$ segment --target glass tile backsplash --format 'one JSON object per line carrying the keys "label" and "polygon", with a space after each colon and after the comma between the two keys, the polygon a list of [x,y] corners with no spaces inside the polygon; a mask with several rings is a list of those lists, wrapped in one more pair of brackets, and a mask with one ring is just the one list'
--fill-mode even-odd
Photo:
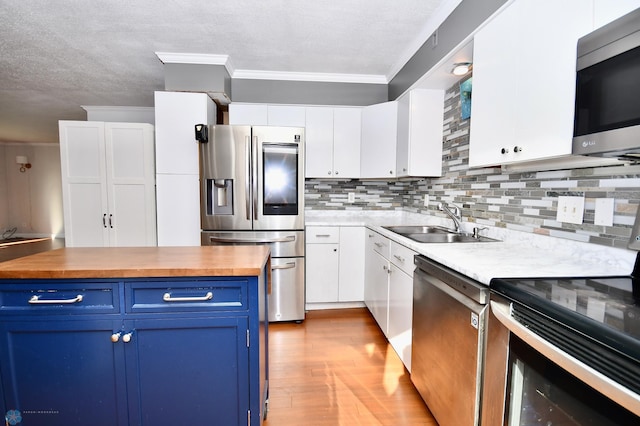
{"label": "glass tile backsplash", "polygon": [[[531,172],[506,172],[499,168],[468,169],[469,125],[471,119],[461,119],[460,86],[457,82],[446,92],[445,99],[443,150],[443,176],[439,178],[425,178],[409,180],[383,181],[307,179],[305,186],[306,209],[319,210],[401,210],[442,216],[436,205],[443,200],[461,206],[464,220],[493,226],[621,248],[626,248],[640,199],[640,165],[614,166]],[[579,225],[556,221],[558,196],[580,196],[585,198],[584,222]],[[614,198],[613,226],[594,225],[596,198]],[[348,203],[348,193],[355,193],[355,202]],[[428,208],[424,206],[425,195],[429,196]]]}

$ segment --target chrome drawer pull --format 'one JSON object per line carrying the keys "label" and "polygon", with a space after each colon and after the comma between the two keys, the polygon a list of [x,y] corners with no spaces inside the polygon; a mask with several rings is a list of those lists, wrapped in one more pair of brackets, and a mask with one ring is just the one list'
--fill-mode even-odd
{"label": "chrome drawer pull", "polygon": [[376,242],[377,243],[374,243],[375,246],[379,248],[383,247],[384,245],[384,244]]}
{"label": "chrome drawer pull", "polygon": [[405,261],[406,260],[402,257],[398,255],[394,255],[395,258],[399,261],[404,263]]}
{"label": "chrome drawer pull", "polygon": [[329,234],[316,234],[316,237],[321,238],[327,238],[332,236]]}
{"label": "chrome drawer pull", "polygon": [[163,296],[163,301],[168,302],[195,302],[211,300],[213,297],[213,292],[207,292],[206,295],[198,297],[172,297],[170,293],[165,293]]}
{"label": "chrome drawer pull", "polygon": [[296,264],[295,262],[289,262],[283,265],[276,265],[271,267],[271,270],[275,270],[290,269],[295,268]]}
{"label": "chrome drawer pull", "polygon": [[280,238],[246,238],[224,237],[218,237],[210,236],[210,242],[235,243],[240,243],[238,244],[247,243],[258,243],[265,244],[272,243],[291,242],[295,241],[295,236],[288,236]]}
{"label": "chrome drawer pull", "polygon": [[29,299],[28,303],[31,304],[69,304],[78,303],[82,301],[84,296],[78,294],[75,298],[69,299],[59,299],[41,300],[39,295],[34,295]]}

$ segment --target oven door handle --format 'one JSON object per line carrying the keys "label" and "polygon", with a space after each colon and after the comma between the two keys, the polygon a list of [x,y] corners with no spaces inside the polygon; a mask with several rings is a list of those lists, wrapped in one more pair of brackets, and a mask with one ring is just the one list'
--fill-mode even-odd
{"label": "oven door handle", "polygon": [[640,397],[629,390],[553,345],[521,324],[511,316],[511,304],[503,303],[491,299],[490,303],[492,313],[507,329],[545,357],[609,398],[636,414],[640,416]]}
{"label": "oven door handle", "polygon": [[278,238],[244,238],[222,237],[215,237],[213,236],[209,237],[211,242],[228,243],[260,244],[281,243],[290,242],[294,242],[296,238],[294,235]]}

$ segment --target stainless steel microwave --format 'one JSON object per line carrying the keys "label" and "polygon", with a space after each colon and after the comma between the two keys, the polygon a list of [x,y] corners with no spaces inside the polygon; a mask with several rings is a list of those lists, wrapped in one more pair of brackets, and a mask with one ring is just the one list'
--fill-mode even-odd
{"label": "stainless steel microwave", "polygon": [[640,7],[634,11],[610,23],[579,39],[577,49],[577,63],[573,147],[573,154],[607,157],[617,157],[640,160]]}

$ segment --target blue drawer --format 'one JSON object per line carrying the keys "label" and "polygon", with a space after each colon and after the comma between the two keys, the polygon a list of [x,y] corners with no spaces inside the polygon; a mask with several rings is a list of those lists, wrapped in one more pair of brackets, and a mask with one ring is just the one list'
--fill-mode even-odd
{"label": "blue drawer", "polygon": [[100,282],[76,280],[71,281],[63,280],[30,280],[22,282],[2,280],[0,286],[0,315],[19,315],[62,314],[68,315],[83,314],[120,313],[118,282]]}
{"label": "blue drawer", "polygon": [[126,312],[136,313],[147,312],[188,312],[201,311],[205,312],[216,311],[241,311],[249,309],[247,296],[248,282],[242,279],[234,280],[225,279],[219,280],[204,279],[200,280],[163,281],[159,280],[131,281],[126,282],[125,295]]}

